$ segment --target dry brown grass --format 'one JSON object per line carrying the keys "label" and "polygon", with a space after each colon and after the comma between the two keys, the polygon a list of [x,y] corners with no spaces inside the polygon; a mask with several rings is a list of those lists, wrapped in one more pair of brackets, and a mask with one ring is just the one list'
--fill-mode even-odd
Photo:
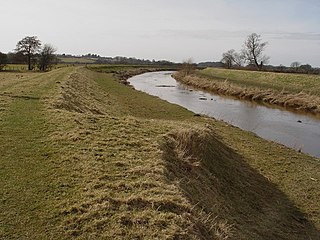
{"label": "dry brown grass", "polygon": [[[192,212],[193,207],[176,185],[167,179],[165,175],[166,169],[161,158],[161,153],[157,139],[161,139],[161,135],[176,125],[172,122],[161,120],[145,120],[125,115],[121,112],[113,111],[114,106],[108,102],[112,96],[108,98],[102,98],[101,92],[86,70],[79,70],[77,75],[71,74],[69,79],[61,84],[58,96],[48,101],[51,107],[51,118],[52,124],[61,123],[51,137],[54,142],[62,143],[65,147],[61,149],[58,166],[71,172],[68,181],[76,185],[79,190],[77,198],[65,199],[56,207],[62,211],[58,215],[63,219],[61,226],[65,231],[66,237],[89,238],[103,238],[134,239],[138,238],[151,239],[159,238],[194,239],[199,239],[205,227],[197,216]],[[73,102],[66,96],[74,92]],[[205,239],[211,239],[207,233]],[[104,96],[109,96],[105,91]],[[101,98],[97,99],[98,94]]]}
{"label": "dry brown grass", "polygon": [[214,129],[208,125],[206,128],[184,129],[174,131],[167,135],[162,146],[164,157],[166,161],[168,177],[180,187],[194,206],[193,212],[202,212],[208,216],[209,224],[204,224],[207,228],[212,230],[214,235],[229,239],[309,239],[316,239],[319,233],[307,219],[281,191],[272,183],[249,165],[247,160],[242,157],[220,140]]}
{"label": "dry brown grass", "polygon": [[182,73],[177,72],[174,76],[177,80],[185,84],[198,88],[224,95],[227,95],[237,97],[241,99],[254,100],[252,101],[263,102],[273,104],[300,111],[305,111],[318,114],[320,113],[320,98],[319,96],[307,94],[306,92],[293,93],[284,90],[280,91],[270,88],[261,88],[250,86],[240,85],[232,83],[227,79],[222,82],[220,78],[217,82],[214,78],[200,76],[196,74],[186,76]]}

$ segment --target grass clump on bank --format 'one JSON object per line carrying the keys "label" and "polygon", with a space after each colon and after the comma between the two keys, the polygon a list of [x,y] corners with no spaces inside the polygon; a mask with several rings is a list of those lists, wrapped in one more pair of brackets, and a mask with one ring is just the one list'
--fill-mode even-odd
{"label": "grass clump on bank", "polygon": [[196,117],[189,111],[138,91],[119,83],[118,75],[107,71],[96,72],[80,67],[56,69],[49,73],[33,73],[19,78],[8,72],[0,86],[1,111],[1,164],[0,179],[2,183],[0,213],[0,238],[11,239],[23,238],[42,239],[48,237],[59,239],[226,239],[265,239],[270,238],[293,239],[316,239],[319,235],[320,220],[319,216],[320,210],[317,201],[319,197],[319,182],[311,179],[319,179],[319,162],[315,159],[262,139],[221,122],[203,117]]}
{"label": "grass clump on bank", "polygon": [[174,74],[176,79],[186,84],[192,85],[192,86],[221,94],[233,96],[243,99],[253,100],[259,102],[263,102],[278,105],[290,108],[319,114],[320,112],[320,77],[316,75],[295,74],[279,73],[259,72],[239,70],[235,70],[211,68],[205,69],[186,76],[182,72]]}

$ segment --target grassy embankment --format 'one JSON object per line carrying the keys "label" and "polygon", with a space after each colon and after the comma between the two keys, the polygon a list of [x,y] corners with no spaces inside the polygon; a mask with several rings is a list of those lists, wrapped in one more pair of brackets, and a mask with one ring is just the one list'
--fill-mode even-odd
{"label": "grassy embankment", "polygon": [[293,74],[279,73],[261,72],[238,70],[221,69],[213,68],[208,68],[186,76],[183,72],[176,73],[175,78],[184,83],[199,88],[215,92],[221,94],[233,96],[245,99],[268,103],[286,107],[295,110],[300,110],[320,114],[320,75]]}
{"label": "grassy embankment", "polygon": [[0,180],[2,184],[0,198],[0,239],[139,239],[318,239],[320,224],[320,208],[318,203],[320,186],[319,161],[313,158],[260,138],[224,123],[203,117],[196,117],[189,111],[134,90],[119,83],[116,75],[104,67],[100,73],[79,67],[58,69],[48,73],[0,73]]}

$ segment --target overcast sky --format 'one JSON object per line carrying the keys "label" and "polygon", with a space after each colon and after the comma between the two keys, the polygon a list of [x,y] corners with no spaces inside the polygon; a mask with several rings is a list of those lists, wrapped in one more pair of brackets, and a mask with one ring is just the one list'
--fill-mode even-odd
{"label": "overcast sky", "polygon": [[123,56],[150,59],[165,59],[179,62],[191,57],[195,62],[206,61],[217,61],[221,59],[222,53],[230,49],[240,50],[247,35],[253,32],[260,34],[264,40],[270,42],[266,52],[270,57],[270,63],[276,65],[282,64],[287,65],[294,61],[320,66],[320,0],[89,0],[9,0],[1,2],[0,10],[1,33],[0,44],[0,51],[5,52],[12,51],[19,40],[26,36],[36,35],[44,43],[50,43],[56,47],[59,53],[69,53],[79,55],[89,53],[95,53],[104,56]]}

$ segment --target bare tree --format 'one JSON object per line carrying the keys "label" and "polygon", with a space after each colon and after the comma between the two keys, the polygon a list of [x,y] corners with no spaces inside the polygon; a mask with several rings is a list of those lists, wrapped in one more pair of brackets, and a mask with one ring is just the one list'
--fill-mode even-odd
{"label": "bare tree", "polygon": [[32,37],[27,36],[18,42],[16,46],[16,51],[21,53],[26,56],[27,56],[28,68],[28,70],[32,70],[32,64],[33,57],[41,47],[41,42],[36,36],[32,36]]}
{"label": "bare tree", "polygon": [[243,48],[242,52],[245,58],[249,63],[250,64],[254,64],[258,70],[262,70],[263,64],[266,64],[270,58],[263,54],[263,53],[268,43],[266,42],[262,42],[261,36],[255,33],[251,33],[247,38],[244,44],[244,48]]}
{"label": "bare tree", "polygon": [[41,50],[39,54],[39,57],[38,62],[40,71],[45,71],[50,68],[52,67],[52,66],[55,62],[56,58],[55,53],[57,50],[53,46],[49,44],[45,44]]}
{"label": "bare tree", "polygon": [[243,61],[244,59],[243,55],[242,55],[238,53],[233,49],[232,49],[228,51],[224,53],[223,53],[221,62],[224,63],[227,68],[231,68],[235,65],[239,67],[243,65]]}
{"label": "bare tree", "polygon": [[234,62],[237,67],[242,67],[245,63],[245,56],[241,53],[237,53],[237,51],[234,55]]}
{"label": "bare tree", "polygon": [[222,58],[221,61],[225,66],[225,67],[229,69],[232,68],[234,61],[234,56],[235,50],[233,49],[230,50],[222,54]]}
{"label": "bare tree", "polygon": [[0,51],[0,71],[2,71],[5,66],[6,66],[8,58],[7,59],[7,54],[1,53]]}
{"label": "bare tree", "polygon": [[296,71],[294,72],[298,72],[299,68],[301,65],[301,63],[296,61],[294,62],[292,62],[290,66],[292,68]]}
{"label": "bare tree", "polygon": [[190,74],[194,72],[196,68],[196,66],[193,62],[192,58],[190,58],[188,59],[184,61],[183,60],[182,67],[182,72],[183,72],[185,76]]}

